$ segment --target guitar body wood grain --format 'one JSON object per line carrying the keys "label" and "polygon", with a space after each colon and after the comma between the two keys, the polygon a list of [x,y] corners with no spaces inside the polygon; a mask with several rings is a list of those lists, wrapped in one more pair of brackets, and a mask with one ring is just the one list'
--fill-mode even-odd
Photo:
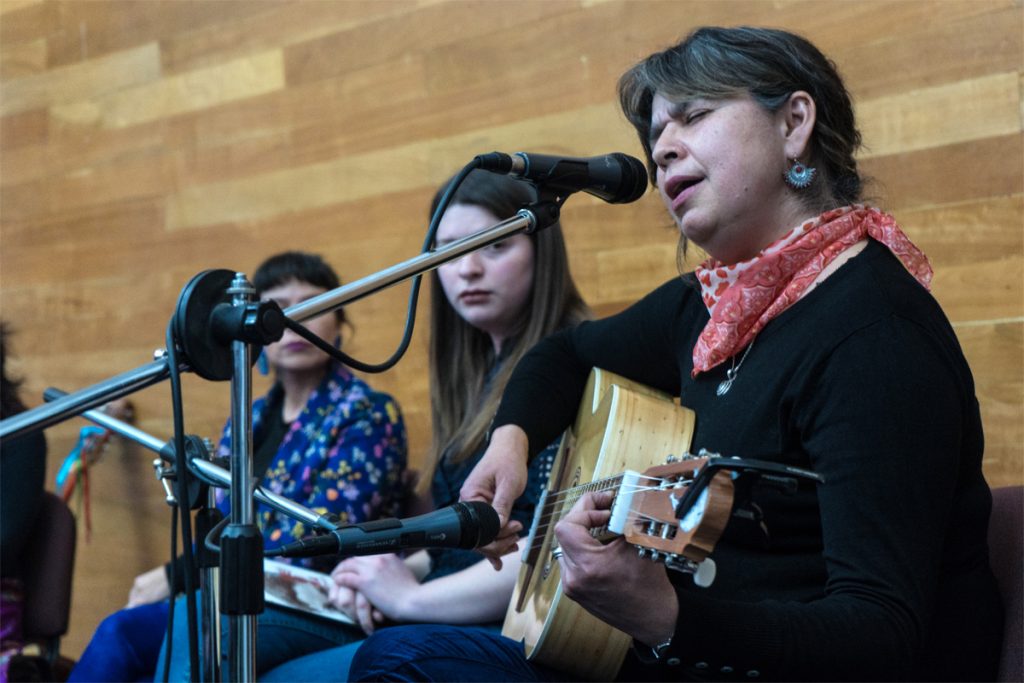
{"label": "guitar body wood grain", "polygon": [[[695,421],[694,412],[676,405],[670,396],[602,370],[592,370],[574,427],[567,431],[552,470],[548,491],[558,492],[575,487],[573,495],[549,495],[534,541],[527,552],[503,627],[503,636],[524,642],[528,658],[590,680],[611,680],[619,669],[631,639],[625,634],[602,622],[562,593],[559,564],[551,553],[557,546],[553,527],[583,493],[603,487],[600,481],[628,470],[642,471],[665,461],[666,456],[688,454]],[[595,481],[593,487],[576,485]]]}

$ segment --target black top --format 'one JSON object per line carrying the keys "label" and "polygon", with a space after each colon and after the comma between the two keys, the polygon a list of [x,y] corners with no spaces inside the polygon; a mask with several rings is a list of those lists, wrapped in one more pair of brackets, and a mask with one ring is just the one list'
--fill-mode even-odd
{"label": "black top", "polygon": [[[459,494],[462,486],[469,474],[483,456],[489,443],[485,440],[471,456],[459,462],[454,462],[444,453],[435,469],[431,483],[432,502],[436,510],[459,502]],[[525,533],[529,530],[534,516],[535,508],[548,481],[552,465],[561,439],[556,437],[537,457],[531,460],[528,472],[528,482],[524,493],[514,501],[509,519],[521,522]],[[478,551],[453,548],[430,548],[431,569],[424,578],[424,582],[443,577],[465,569],[483,560]],[[500,367],[503,359],[499,358],[488,374],[487,380],[488,384]]]}
{"label": "black top", "polygon": [[717,579],[708,590],[695,587],[689,577],[672,572],[680,605],[676,636],[665,660],[679,663],[644,667],[630,657],[619,677],[636,679],[703,678],[815,680],[992,680],[1000,641],[1001,607],[987,557],[986,533],[991,497],[981,471],[983,436],[972,377],[953,331],[937,303],[881,244],[873,243],[771,323],[757,336],[728,394],[715,395],[731,362],[691,379],[692,349],[709,316],[696,287],[682,280],[670,281],[618,316],[582,325],[548,340],[522,362],[510,382],[494,425],[515,423],[527,430],[531,445],[548,443],[574,416],[591,366],[597,366],[677,395],[697,415],[693,449],[781,462],[814,470],[827,479],[819,488],[809,486],[792,495],[758,489],[753,499],[763,512],[765,528],[734,516],[716,549]]}
{"label": "black top", "polygon": [[42,431],[35,431],[16,438],[5,440],[0,447],[0,483],[0,569],[0,575],[6,578],[13,577],[21,578],[23,555],[33,529],[43,498],[45,480],[47,445]]}
{"label": "black top", "polygon": [[279,384],[275,384],[269,393],[267,399],[267,406],[264,413],[266,417],[262,422],[259,429],[254,429],[253,438],[253,472],[265,473],[281,445],[288,431],[290,424],[284,420],[284,393]]}

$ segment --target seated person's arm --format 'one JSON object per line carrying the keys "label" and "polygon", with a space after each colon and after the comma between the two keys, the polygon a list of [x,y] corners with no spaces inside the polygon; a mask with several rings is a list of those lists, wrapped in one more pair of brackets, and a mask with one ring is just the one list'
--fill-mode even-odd
{"label": "seated person's arm", "polygon": [[431,568],[431,559],[429,553],[425,550],[420,550],[405,557],[404,562],[418,581],[422,582],[423,578],[428,574]]}
{"label": "seated person's arm", "polygon": [[145,604],[153,603],[167,598],[170,594],[170,585],[167,574],[167,569],[164,564],[137,576],[134,580],[126,607],[130,608]]}
{"label": "seated person's arm", "polygon": [[[351,589],[365,597],[384,619],[401,622],[432,622],[457,624],[486,623],[500,620],[504,615],[518,575],[520,556],[517,551],[505,556],[502,571],[495,572],[485,560],[460,571],[425,583],[420,582],[406,563],[394,555],[360,557],[344,560],[331,574],[338,586]],[[354,598],[339,590],[340,609],[349,613],[353,610]],[[364,630],[372,630],[372,625],[364,624]]]}

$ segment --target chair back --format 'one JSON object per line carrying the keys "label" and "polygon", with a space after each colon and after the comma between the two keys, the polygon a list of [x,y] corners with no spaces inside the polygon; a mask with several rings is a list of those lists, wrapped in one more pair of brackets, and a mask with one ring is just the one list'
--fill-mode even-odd
{"label": "chair back", "polygon": [[24,636],[26,641],[41,643],[50,661],[55,661],[59,653],[59,639],[68,631],[77,530],[74,516],[69,508],[59,496],[47,491],[34,524],[32,536],[26,549],[25,564],[25,593]]}
{"label": "chair back", "polygon": [[1003,644],[997,681],[1006,682],[1019,682],[1024,680],[1024,486],[1018,485],[994,489],[992,513],[990,518],[988,538],[991,566],[997,580],[1005,609]]}

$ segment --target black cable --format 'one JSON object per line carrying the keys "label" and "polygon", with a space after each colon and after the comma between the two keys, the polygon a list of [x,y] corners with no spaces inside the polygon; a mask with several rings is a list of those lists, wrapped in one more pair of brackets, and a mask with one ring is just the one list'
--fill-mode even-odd
{"label": "black cable", "polygon": [[[380,373],[394,367],[404,355],[410,345],[413,334],[422,274],[413,277],[407,308],[406,322],[401,342],[391,357],[381,363],[371,364],[360,361],[348,355],[309,331],[301,324],[285,317],[284,322],[285,326],[336,360],[358,371],[370,373]],[[427,253],[433,249],[436,234],[441,218],[447,209],[459,187],[468,175],[481,164],[479,158],[475,159],[463,167],[450,184],[441,199],[432,217],[422,248],[420,253]]]}
{"label": "black cable", "polygon": [[171,518],[171,538],[170,559],[172,571],[168,581],[170,594],[168,600],[169,607],[165,638],[166,642],[163,683],[169,683],[169,671],[173,648],[173,632],[176,591],[177,587],[173,579],[173,565],[177,557],[178,510],[172,507]]}
{"label": "black cable", "polygon": [[[192,578],[193,557],[190,518],[188,500],[187,474],[188,470],[184,444],[184,425],[179,371],[172,323],[168,327],[166,336],[167,358],[171,388],[174,424],[174,448],[176,457],[178,510],[181,520],[186,570],[184,578],[188,623],[190,665],[193,680],[199,670],[198,651],[197,619]],[[400,344],[391,357],[381,363],[368,364],[351,357],[315,335],[302,325],[286,317],[284,321],[286,326],[333,358],[356,370],[371,373],[382,373],[394,366],[404,355],[410,345],[414,330],[417,304],[422,278],[420,273],[413,278],[407,306],[406,322]],[[440,221],[465,178],[481,164],[476,158],[461,169],[445,191],[432,217],[420,253],[427,253],[432,250]],[[231,517],[224,517],[206,536],[204,543],[209,550],[219,553],[220,549],[216,542]],[[171,653],[174,612],[174,596],[172,593],[168,624],[168,645],[165,656],[164,682],[167,683]],[[172,540],[172,562],[176,555],[176,532]]]}
{"label": "black cable", "polygon": [[220,547],[217,542],[224,529],[228,524],[230,517],[225,516],[209,531],[204,540],[204,545],[206,549],[215,554],[220,554]]}
{"label": "black cable", "polygon": [[190,514],[189,496],[187,482],[189,472],[184,439],[184,421],[180,380],[180,367],[177,360],[176,340],[173,334],[173,319],[168,326],[166,334],[166,350],[172,398],[172,409],[174,432],[174,445],[178,507],[180,518],[185,567],[184,584],[188,623],[188,636],[190,671],[190,676],[194,681],[199,671],[198,647],[198,630],[192,571],[194,566]]}

